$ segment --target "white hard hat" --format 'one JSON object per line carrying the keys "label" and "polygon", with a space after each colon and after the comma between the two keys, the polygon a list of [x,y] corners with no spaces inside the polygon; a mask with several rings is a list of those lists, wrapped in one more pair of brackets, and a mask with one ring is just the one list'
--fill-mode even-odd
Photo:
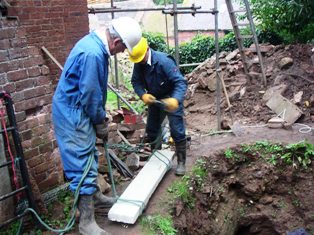
{"label": "white hard hat", "polygon": [[112,22],[112,27],[114,28],[121,38],[129,51],[130,52],[132,52],[133,47],[139,42],[142,36],[142,31],[138,22],[132,18],[128,17],[119,17],[121,18],[113,19]]}

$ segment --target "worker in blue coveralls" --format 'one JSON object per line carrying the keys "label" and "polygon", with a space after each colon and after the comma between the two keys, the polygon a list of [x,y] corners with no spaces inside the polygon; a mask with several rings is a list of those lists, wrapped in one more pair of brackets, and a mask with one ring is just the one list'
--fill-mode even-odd
{"label": "worker in blue coveralls", "polygon": [[54,128],[56,138],[62,159],[65,176],[70,180],[70,188],[73,192],[76,190],[89,160],[92,159],[92,165],[83,182],[80,189],[78,207],[80,213],[79,230],[81,234],[91,235],[110,234],[98,226],[95,220],[94,213],[94,206],[100,204],[111,207],[116,199],[106,196],[101,193],[97,184],[98,166],[98,152],[95,145],[97,137],[106,141],[108,137],[108,120],[105,109],[107,89],[109,56],[122,52],[126,49],[131,52],[134,46],[140,41],[142,34],[140,26],[134,19],[127,17],[122,17],[113,20],[108,28],[93,31],[78,41],[70,53],[67,59],[61,76],[53,98],[52,107],[52,112]]}
{"label": "worker in blue coveralls", "polygon": [[[186,158],[186,145],[187,145],[184,120],[183,102],[187,88],[187,82],[179,70],[173,57],[164,53],[156,51],[150,48],[146,39],[142,38],[138,44],[134,47],[132,52],[129,52],[129,58],[134,64],[133,72],[131,82],[135,92],[148,107],[148,114],[146,131],[152,149],[158,149],[160,144],[156,142],[161,133],[161,125],[166,116],[168,117],[170,129],[170,133],[175,143],[177,160],[177,166],[175,172],[176,175],[180,176],[184,175],[186,170],[185,166]],[[160,100],[163,105],[160,105],[160,102],[155,102]]]}

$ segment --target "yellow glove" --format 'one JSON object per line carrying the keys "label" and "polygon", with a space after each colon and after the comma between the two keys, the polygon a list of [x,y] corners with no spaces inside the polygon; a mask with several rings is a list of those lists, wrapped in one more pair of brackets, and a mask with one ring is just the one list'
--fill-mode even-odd
{"label": "yellow glove", "polygon": [[179,104],[179,103],[177,99],[173,98],[168,98],[160,100],[165,104],[166,109],[168,112],[172,112],[176,110],[177,108],[178,110]]}
{"label": "yellow glove", "polygon": [[141,98],[146,105],[150,105],[153,104],[156,99],[153,95],[149,94],[143,94]]}

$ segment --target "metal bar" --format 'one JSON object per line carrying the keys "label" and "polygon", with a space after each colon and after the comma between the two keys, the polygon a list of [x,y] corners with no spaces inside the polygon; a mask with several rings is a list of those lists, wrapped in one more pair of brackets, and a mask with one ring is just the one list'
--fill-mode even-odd
{"label": "metal bar", "polygon": [[26,213],[24,211],[23,213],[18,215],[15,217],[4,222],[0,224],[0,229],[9,224],[12,223],[17,220],[23,217]]}
{"label": "metal bar", "polygon": [[190,67],[197,66],[203,63],[191,63],[189,64],[180,64],[179,67]]}
{"label": "metal bar", "polygon": [[4,133],[6,131],[14,131],[15,129],[15,127],[9,127],[5,129],[6,130],[2,129],[0,131],[0,133]]}
{"label": "metal bar", "polygon": [[[145,11],[161,11],[169,9],[168,7],[147,8],[138,8],[126,9],[118,8],[111,6],[111,8],[88,8],[88,13],[91,14],[103,13],[120,12],[128,12]],[[192,6],[190,7],[179,7],[176,9],[180,10],[197,9],[201,9],[201,6]]]}
{"label": "metal bar", "polygon": [[[221,95],[221,87],[219,75],[219,46],[218,42],[219,38],[218,25],[218,13],[216,12],[215,15],[215,43],[216,61],[216,66],[215,64],[216,71],[216,99],[217,117],[217,130],[220,131],[221,115],[220,105]],[[214,8],[217,12],[217,5],[218,7],[217,0],[215,0],[214,3]]]}
{"label": "metal bar", "polygon": [[0,165],[0,168],[6,167],[7,166],[11,164],[12,164],[13,161],[9,161],[7,162],[6,162]]}
{"label": "metal bar", "polygon": [[19,161],[19,165],[21,172],[21,176],[23,183],[23,185],[27,185],[26,192],[27,198],[29,202],[30,207],[37,211],[37,207],[35,203],[32,191],[27,167],[25,161],[23,150],[19,134],[17,130],[17,125],[15,115],[14,113],[13,102],[10,96],[5,96],[5,102],[7,114],[10,125],[11,126],[15,127],[15,131],[12,132],[12,135],[14,144],[16,151],[17,156],[18,156],[22,159]]}
{"label": "metal bar", "polygon": [[[116,87],[119,87],[119,82],[118,67],[118,61],[116,53],[114,56],[114,71],[115,83]],[[120,109],[120,103],[119,96],[117,96],[117,108]],[[113,0],[110,1],[111,4],[111,8],[114,8],[114,4]],[[114,19],[114,12],[111,12],[111,18]]]}
{"label": "metal bar", "polygon": [[11,193],[6,194],[0,197],[0,201],[4,200],[19,193],[19,192],[23,192],[21,191],[28,189],[28,186],[24,186],[16,190],[11,192]]}
{"label": "metal bar", "polygon": [[163,10],[162,13],[167,14],[173,15],[174,14],[192,14],[192,15],[200,13],[209,13],[214,14],[217,12],[215,11],[205,11],[207,10],[201,11],[185,10],[184,11],[176,10],[166,9],[168,10]]}
{"label": "metal bar", "polygon": [[[174,33],[175,49],[175,59],[178,66],[180,64],[179,55],[179,50],[178,33],[178,26],[177,13],[176,13],[172,16],[174,16]],[[173,0],[173,11],[176,12],[177,10],[177,1],[175,0]]]}
{"label": "metal bar", "polygon": [[118,97],[132,110],[135,114],[138,114],[138,112],[131,106],[129,102],[126,101],[114,87],[112,87],[112,85],[108,83],[107,85],[117,96]]}

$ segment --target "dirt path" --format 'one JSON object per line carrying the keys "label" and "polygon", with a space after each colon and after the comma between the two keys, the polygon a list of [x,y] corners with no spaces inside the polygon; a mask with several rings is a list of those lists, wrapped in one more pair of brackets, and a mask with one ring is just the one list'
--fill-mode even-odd
{"label": "dirt path", "polygon": [[[266,127],[242,127],[242,135],[238,137],[230,133],[212,136],[192,136],[192,139],[187,161],[187,170],[191,169],[196,159],[201,156],[207,155],[214,152],[244,143],[253,143],[259,140],[267,140],[272,142],[289,143],[294,143],[305,139],[314,144],[314,132],[306,133],[300,133],[300,126],[296,125],[291,130],[279,129],[270,129]],[[96,218],[100,226],[115,235],[139,235],[143,234],[141,231],[141,227],[138,220],[135,225],[128,225],[120,223],[108,221],[106,214],[101,215],[97,213]],[[177,177],[174,174],[175,162],[174,167],[167,173],[154,193],[143,215],[149,215],[160,211],[162,198],[167,189]],[[70,234],[78,234],[77,226],[75,232]],[[310,124],[312,129],[314,128],[314,124]],[[118,191],[122,189],[118,189]]]}

